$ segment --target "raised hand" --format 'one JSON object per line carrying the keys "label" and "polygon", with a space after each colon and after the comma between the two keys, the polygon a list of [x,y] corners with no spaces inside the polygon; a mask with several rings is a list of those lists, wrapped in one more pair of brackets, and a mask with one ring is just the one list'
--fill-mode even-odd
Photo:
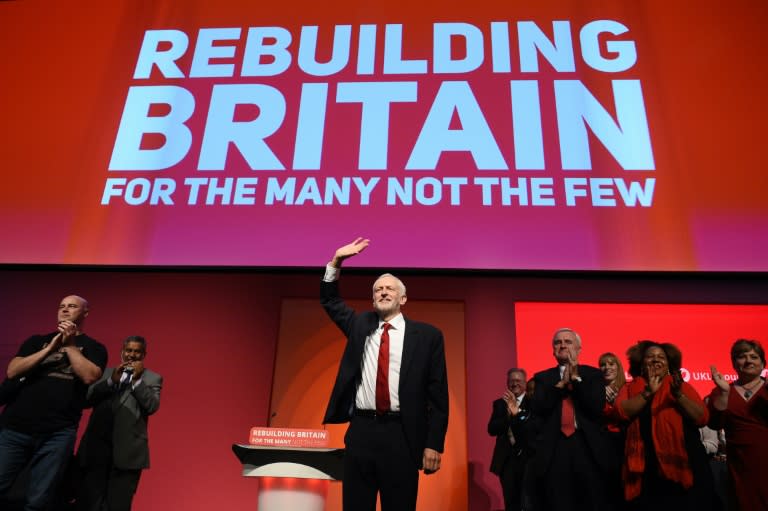
{"label": "raised hand", "polygon": [[717,410],[723,411],[727,409],[730,391],[731,387],[720,372],[717,369],[713,364],[710,367],[712,379],[719,391],[711,393],[711,405]]}
{"label": "raised hand", "polygon": [[332,264],[337,267],[341,264],[341,262],[348,258],[358,254],[368,247],[371,240],[359,237],[352,242],[337,249],[333,258]]}
{"label": "raised hand", "polygon": [[721,373],[717,369],[713,364],[710,367],[712,379],[713,381],[720,390],[724,392],[729,392],[730,386]]}

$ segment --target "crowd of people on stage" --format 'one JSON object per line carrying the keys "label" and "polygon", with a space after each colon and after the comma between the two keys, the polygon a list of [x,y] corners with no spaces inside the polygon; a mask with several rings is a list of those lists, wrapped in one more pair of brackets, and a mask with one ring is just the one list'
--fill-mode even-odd
{"label": "crowd of people on stage", "polygon": [[731,346],[730,357],[738,379],[729,384],[715,366],[710,367],[714,388],[704,399],[681,376],[682,352],[673,344],[642,339],[627,350],[629,381],[617,354],[603,353],[594,367],[580,362],[581,340],[576,332],[567,328],[556,331],[552,343],[557,366],[534,375],[527,383],[525,369],[513,368],[507,372],[507,391],[494,402],[487,432],[496,438],[490,469],[500,478],[506,510],[592,510],[663,511],[667,510],[728,511],[768,509],[768,487],[763,483],[768,470],[768,389],[764,379],[765,351],[758,341],[740,338]]}
{"label": "crowd of people on stage", "polygon": [[[506,510],[546,511],[719,511],[768,510],[768,485],[762,484],[768,469],[768,392],[763,376],[766,355],[759,341],[738,339],[729,352],[738,378],[731,384],[713,365],[711,371],[714,388],[704,400],[681,376],[682,354],[675,345],[643,339],[627,350],[629,382],[620,357],[613,353],[601,354],[595,367],[580,360],[582,340],[576,331],[565,327],[555,332],[551,342],[556,365],[529,378],[524,368],[511,368],[506,375],[506,391],[494,402],[487,432],[496,438],[490,469],[500,478]],[[145,367],[146,340],[134,335],[123,341],[120,366],[106,369],[107,349],[82,331],[90,307],[85,299],[71,294],[60,301],[56,331],[25,340],[7,368],[7,378],[0,387],[0,405],[6,405],[0,418],[0,509],[9,509],[12,484],[19,485],[19,474],[26,470],[21,498],[27,511],[53,509],[66,467],[76,467],[79,481],[65,502],[83,511],[129,510],[141,475],[149,465],[147,418],[158,410],[163,378]],[[372,310],[356,311],[342,297],[339,283],[343,261],[367,249],[370,240],[359,238],[337,249],[326,266],[320,285],[320,304],[347,339],[323,423],[349,423],[345,441],[342,499],[346,511],[374,511],[379,500],[383,511],[415,511],[421,472],[431,474],[440,471],[448,423],[449,396],[443,333],[435,326],[408,318],[400,310],[408,298],[404,282],[388,272],[378,277],[372,285]],[[78,425],[84,407],[94,407],[75,458],[73,457]]]}
{"label": "crowd of people on stage", "polygon": [[[121,351],[121,364],[107,369],[107,351],[104,345],[84,333],[84,324],[90,308],[88,301],[76,294],[63,297],[58,307],[56,328],[52,333],[30,336],[21,346],[8,365],[6,378],[0,387],[0,406],[4,406],[0,419],[0,510],[22,509],[26,511],[130,511],[143,469],[149,468],[149,451],[147,433],[148,417],[158,411],[163,377],[144,366],[148,343],[142,336],[130,336],[125,339]],[[84,408],[93,408],[75,457],[74,451],[78,428]]]}

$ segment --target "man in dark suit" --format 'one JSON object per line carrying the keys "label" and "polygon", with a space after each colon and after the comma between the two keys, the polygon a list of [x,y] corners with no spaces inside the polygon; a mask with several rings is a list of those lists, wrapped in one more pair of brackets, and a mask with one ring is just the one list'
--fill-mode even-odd
{"label": "man in dark suit", "polygon": [[555,332],[552,342],[554,356],[559,366],[538,373],[534,376],[535,386],[532,408],[539,432],[536,444],[536,454],[532,461],[540,492],[539,499],[544,508],[560,511],[583,510],[603,511],[611,509],[606,493],[605,479],[615,463],[611,456],[612,452],[601,432],[601,418],[605,397],[603,378],[599,369],[577,363],[581,348],[581,339],[573,329],[564,328]]}
{"label": "man in dark suit", "polygon": [[512,368],[507,373],[507,388],[502,397],[494,401],[492,414],[488,424],[488,434],[497,437],[489,470],[499,477],[503,493],[506,511],[520,511],[523,506],[523,480],[526,464],[531,453],[525,425],[530,416],[530,404],[526,394],[526,374],[524,369]]}
{"label": "man in dark suit", "polygon": [[160,375],[144,367],[144,359],[146,355],[146,340],[139,336],[130,336],[124,341],[121,353],[122,364],[115,368],[107,368],[102,378],[89,388],[88,397],[94,408],[79,448],[77,457],[83,471],[80,491],[78,495],[77,504],[79,511],[129,511],[143,470],[149,468],[148,417],[158,411],[163,380]]}
{"label": "man in dark suit", "polygon": [[329,316],[348,338],[324,420],[325,424],[350,422],[345,438],[346,447],[343,480],[343,508],[348,511],[374,511],[379,493],[383,511],[415,511],[420,468],[427,474],[439,471],[448,421],[448,392],[443,334],[436,327],[405,318],[399,309],[406,303],[406,290],[403,282],[388,273],[380,276],[373,285],[373,311],[357,313],[346,304],[339,295],[338,278],[342,261],[359,253],[368,246],[370,240],[360,238],[338,249],[328,266],[321,287],[321,303]]}

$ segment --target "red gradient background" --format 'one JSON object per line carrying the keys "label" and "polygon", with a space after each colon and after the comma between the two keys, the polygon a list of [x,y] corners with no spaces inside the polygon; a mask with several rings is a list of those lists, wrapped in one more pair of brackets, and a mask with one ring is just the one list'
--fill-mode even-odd
{"label": "red gradient background", "polygon": [[[527,5],[504,2],[408,2],[364,3],[348,0],[325,2],[255,4],[249,1],[136,1],[90,2],[77,0],[65,3],[20,1],[0,2],[0,44],[6,49],[0,62],[4,94],[0,95],[0,162],[5,180],[0,190],[0,213],[5,220],[0,263],[311,266],[322,258],[326,226],[343,223],[348,233],[382,240],[393,225],[408,226],[399,233],[408,248],[394,260],[379,252],[371,256],[371,266],[415,268],[762,271],[768,269],[768,207],[762,197],[766,182],[760,141],[767,103],[760,99],[768,85],[763,69],[768,43],[762,33],[768,4],[754,1],[540,2]],[[468,80],[509,165],[513,167],[509,98],[509,79],[532,79],[541,81],[546,171],[477,171],[468,153],[444,153],[436,171],[408,172],[415,177],[490,176],[581,177],[657,178],[653,207],[521,207],[479,206],[478,193],[467,193],[460,206],[386,206],[379,200],[370,205],[326,206],[189,206],[179,200],[172,206],[99,205],[107,177],[173,177],[181,190],[184,177],[306,176],[306,172],[251,171],[233,147],[225,172],[195,171],[209,91],[213,83],[239,83],[241,79],[132,80],[132,76],[145,30],[174,28],[189,33],[192,47],[200,27],[285,26],[296,36],[302,25],[319,25],[321,37],[320,57],[327,56],[331,29],[334,24],[404,24],[404,59],[430,58],[432,23],[450,21],[473,23],[487,33],[490,21],[509,21],[512,29],[512,74],[489,73],[487,49],[485,66],[467,75],[373,75],[372,80],[417,80],[420,98],[416,104],[393,106],[387,171],[358,171],[359,105],[334,104],[335,82],[366,79],[346,71],[331,77],[326,142],[319,176],[405,176],[403,167],[441,80]],[[596,139],[591,140],[593,171],[562,171],[550,88],[552,79],[578,79],[612,112],[611,79],[637,79],[641,81],[656,165],[655,172],[623,171]],[[172,169],[156,172],[109,172],[107,168],[129,86],[158,82],[183,86],[196,94],[198,110],[190,123],[195,137],[190,155]],[[554,19],[571,21],[577,72],[557,73],[540,57],[540,73],[516,72],[514,22],[532,20],[546,32]],[[581,58],[577,30],[597,18],[623,22],[631,31],[617,39],[635,41],[638,58],[631,70],[610,74],[589,69]],[[267,141],[286,165],[290,165],[300,83],[312,80],[292,66],[285,74],[261,80],[280,89],[290,108],[283,128]],[[179,63],[189,64],[189,52]]]}
{"label": "red gradient background", "polygon": [[731,382],[737,378],[729,356],[730,343],[737,338],[753,339],[768,330],[768,308],[761,306],[667,304],[541,303],[515,303],[517,351],[518,362],[532,374],[555,365],[550,344],[543,344],[542,339],[551,339],[554,332],[561,327],[574,328],[583,340],[579,362],[597,367],[600,355],[609,351],[615,353],[622,362],[625,372],[629,369],[625,351],[636,342],[645,339],[671,343],[677,346],[683,354],[682,369],[684,378],[704,397],[713,389],[709,367],[714,364]]}
{"label": "red gradient background", "polygon": [[[711,362],[729,373],[728,348],[740,336],[766,341],[768,218],[763,151],[768,45],[764,32],[768,3],[747,0],[613,2],[556,0],[534,3],[433,1],[256,3],[246,0],[116,0],[108,2],[0,1],[0,113],[0,219],[0,293],[6,298],[0,328],[0,367],[5,367],[26,336],[51,330],[59,298],[72,292],[87,297],[93,306],[85,330],[108,346],[112,366],[125,336],[139,333],[149,340],[148,366],[166,377],[161,409],[150,421],[152,468],[143,474],[135,510],[254,509],[258,482],[244,477],[230,446],[245,441],[254,424],[316,426],[326,402],[342,341],[315,302],[323,265],[333,249],[362,234],[374,242],[344,270],[343,295],[365,306],[378,268],[401,268],[410,296],[405,313],[440,325],[447,331],[452,411],[445,470],[421,480],[419,510],[485,511],[503,508],[498,481],[488,470],[494,439],[485,431],[493,400],[503,392],[507,368],[522,365],[530,374],[551,364],[551,331],[567,324],[584,336],[584,362],[594,361],[604,349],[621,355],[630,343],[647,336],[680,344],[686,365],[704,371]],[[520,74],[514,54],[511,75],[492,75],[486,67],[468,75],[372,76],[374,80],[418,80],[420,100],[411,107],[393,106],[387,171],[358,171],[359,106],[334,104],[335,82],[361,79],[350,73],[329,77],[329,107],[335,106],[319,176],[405,176],[405,162],[441,80],[469,80],[511,171],[483,171],[482,176],[657,178],[653,208],[481,207],[472,195],[459,206],[314,206],[157,206],[100,205],[105,179],[129,174],[107,170],[142,38],[148,29],[179,29],[193,37],[202,27],[284,26],[296,36],[302,25],[318,25],[326,38],[335,24],[404,24],[404,58],[429,58],[433,22],[468,22],[486,30],[490,22],[530,20],[549,32],[553,19],[572,22],[577,72],[556,74],[541,58],[541,73]],[[654,172],[623,171],[597,140],[591,140],[593,171],[562,171],[550,86],[553,79],[580,80],[611,111],[610,79],[640,79],[657,168]],[[508,80],[540,79],[547,169],[539,172],[514,171]],[[631,31],[618,39],[635,41],[639,58],[633,69],[613,75],[587,69],[579,53],[578,28],[599,18],[620,21]],[[268,141],[289,168],[299,89],[307,77],[294,69],[269,81],[286,96],[290,111],[283,129]],[[197,131],[190,157],[165,172],[132,172],[130,177],[192,177],[254,177],[240,155],[231,147],[226,171],[208,174],[195,170],[201,135]],[[444,154],[436,171],[413,173],[414,177],[479,176],[469,154]],[[202,126],[211,84],[238,80],[160,80],[156,82],[180,85],[194,92],[200,109],[191,126]],[[633,272],[454,272],[445,270],[628,270]],[[338,489],[331,485],[329,511],[338,510]],[[279,173],[259,171],[260,179]]]}

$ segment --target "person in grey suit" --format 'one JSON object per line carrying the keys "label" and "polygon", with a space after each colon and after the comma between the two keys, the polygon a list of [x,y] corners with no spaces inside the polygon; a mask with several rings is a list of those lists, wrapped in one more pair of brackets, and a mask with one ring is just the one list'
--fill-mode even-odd
{"label": "person in grey suit", "polygon": [[427,474],[439,471],[448,422],[448,389],[443,333],[433,326],[405,318],[400,310],[407,300],[405,285],[390,273],[380,276],[373,285],[373,311],[358,313],[348,306],[339,295],[338,278],[342,261],[365,250],[370,240],[360,238],[338,249],[328,266],[321,287],[321,303],[326,312],[348,339],[323,423],[350,423],[345,436],[345,450],[342,492],[343,508],[348,511],[374,511],[378,493],[383,511],[415,511],[420,468]]}
{"label": "person in grey suit", "polygon": [[163,377],[145,367],[146,341],[142,336],[130,336],[123,343],[120,366],[106,369],[102,378],[88,389],[88,400],[94,407],[79,448],[77,456],[82,472],[81,485],[77,500],[77,510],[82,511],[115,511],[130,510],[142,471],[150,466],[147,426],[149,417],[159,409]]}

